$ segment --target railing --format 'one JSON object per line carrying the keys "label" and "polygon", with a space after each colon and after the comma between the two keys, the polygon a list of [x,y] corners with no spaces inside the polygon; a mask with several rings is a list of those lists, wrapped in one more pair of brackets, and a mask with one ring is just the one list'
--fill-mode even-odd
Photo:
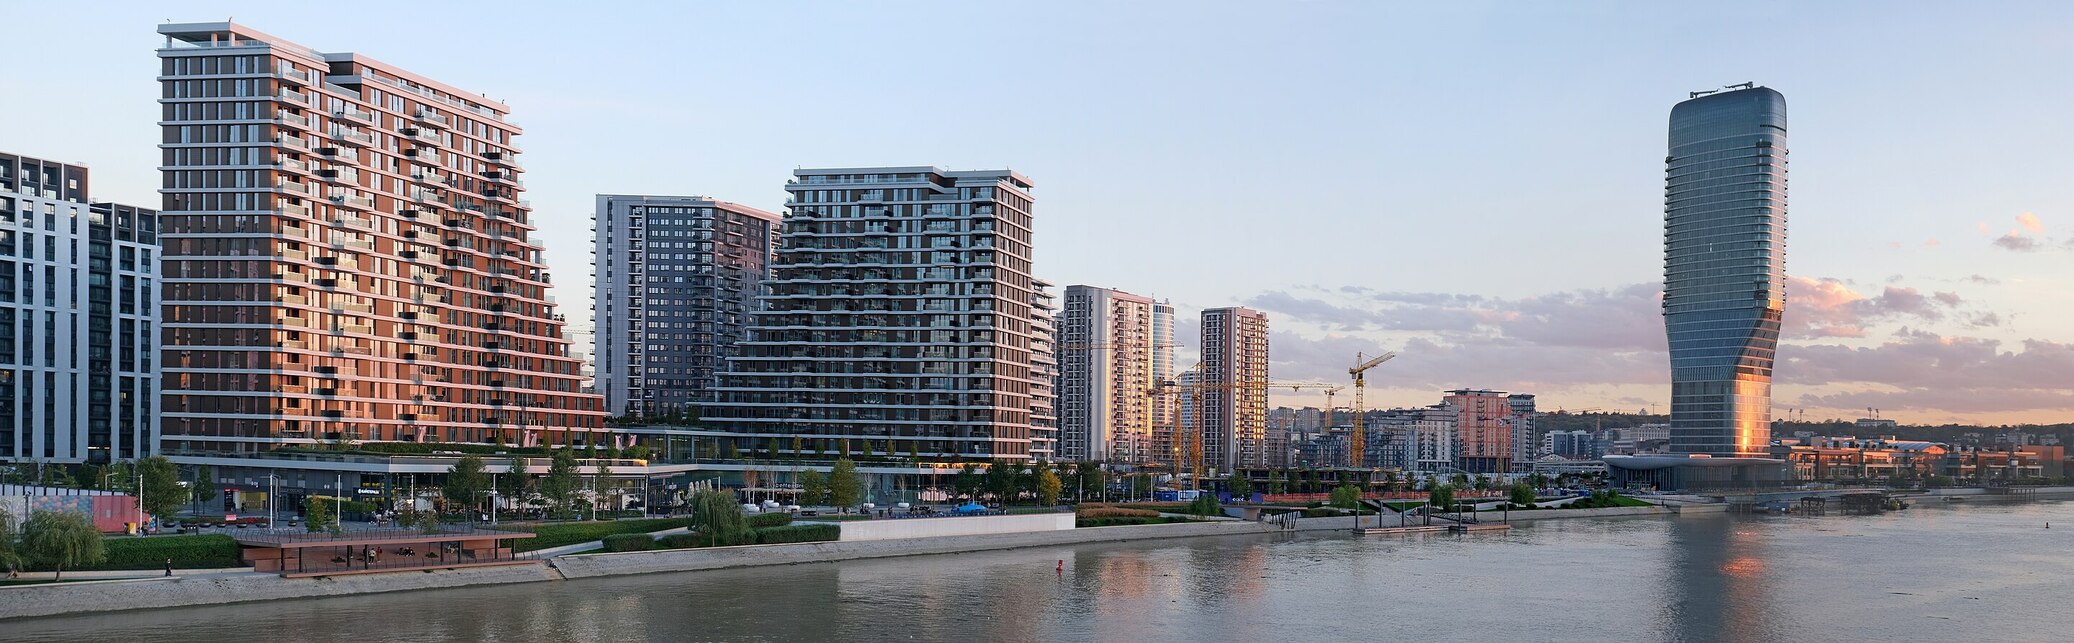
{"label": "railing", "polygon": [[283,90],[278,94],[278,98],[288,102],[306,106],[310,104],[310,98],[305,94],[299,92]]}
{"label": "railing", "polygon": [[349,129],[341,129],[332,134],[335,137],[346,140],[359,142],[363,144],[372,144],[373,140],[372,135],[355,130]]}
{"label": "railing", "polygon": [[311,149],[310,144],[298,135],[293,137],[283,137],[274,140],[274,143],[298,150],[307,151]]}
{"label": "railing", "polygon": [[373,114],[349,108],[339,110],[332,113],[336,117],[363,122],[373,122],[374,118]]}

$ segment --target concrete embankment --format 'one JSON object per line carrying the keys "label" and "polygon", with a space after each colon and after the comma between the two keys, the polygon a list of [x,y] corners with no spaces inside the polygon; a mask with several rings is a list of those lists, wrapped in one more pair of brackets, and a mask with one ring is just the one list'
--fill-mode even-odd
{"label": "concrete embankment", "polygon": [[938,554],[1118,541],[1272,533],[1272,529],[1257,523],[1234,521],[1197,523],[1107,527],[1008,534],[969,535],[870,541],[846,541],[616,553],[561,557],[552,561],[563,576],[572,579],[615,575],[693,571],[740,567]]}
{"label": "concrete embankment", "polygon": [[108,611],[179,607],[298,598],[320,597],[555,580],[560,577],[543,565],[508,566],[299,579],[286,579],[274,574],[246,573],[182,576],[164,578],[0,587],[0,620],[6,619]]}

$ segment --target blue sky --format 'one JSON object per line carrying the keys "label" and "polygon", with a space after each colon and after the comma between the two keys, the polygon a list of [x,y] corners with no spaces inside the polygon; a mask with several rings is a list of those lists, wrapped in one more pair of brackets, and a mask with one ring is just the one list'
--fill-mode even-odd
{"label": "blue sky", "polygon": [[99,198],[156,204],[155,24],[228,18],[323,51],[354,51],[508,102],[522,126],[529,197],[538,209],[565,313],[587,313],[588,214],[594,193],[702,194],[777,210],[792,167],[935,164],[954,169],[1013,167],[1038,183],[1037,273],[1059,284],[1092,283],[1170,298],[1184,310],[1248,303],[1273,314],[1276,379],[1342,379],[1355,351],[1399,350],[1404,356],[1371,374],[1371,404],[1431,404],[1440,389],[1467,386],[1538,392],[1548,407],[1662,407],[1667,391],[1654,289],[1661,272],[1661,180],[1665,116],[1685,92],[1752,80],[1786,93],[1791,111],[1790,335],[1782,353],[1776,406],[1816,417],[1854,417],[1869,405],[1901,420],[2010,422],[2074,420],[2074,183],[2069,182],[2074,87],[2064,81],[2074,6],[2061,3],[1713,3],[952,3],[425,3],[57,3],[9,1],[11,57],[0,69],[0,149],[88,163]]}

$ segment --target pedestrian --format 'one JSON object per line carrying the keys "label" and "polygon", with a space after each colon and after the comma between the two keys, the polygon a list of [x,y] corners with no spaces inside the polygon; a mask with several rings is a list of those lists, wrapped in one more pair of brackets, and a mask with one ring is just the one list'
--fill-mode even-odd
{"label": "pedestrian", "polygon": [[173,574],[173,561],[170,557],[165,560],[165,577],[171,577]]}

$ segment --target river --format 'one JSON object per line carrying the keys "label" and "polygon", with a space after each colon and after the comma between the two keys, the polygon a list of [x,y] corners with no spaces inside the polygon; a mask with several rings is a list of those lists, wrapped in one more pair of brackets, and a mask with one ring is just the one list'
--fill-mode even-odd
{"label": "river", "polygon": [[1697,516],[1674,518],[1564,520],[1525,524],[1509,533],[1361,537],[1333,534],[1243,536],[1092,545],[700,572],[79,616],[0,623],[0,640],[13,641],[601,641],[663,640],[1232,641],[1771,641],[2063,640],[2068,626],[2061,613],[2074,587],[2074,502],[1924,506],[1880,516],[1772,517]]}

